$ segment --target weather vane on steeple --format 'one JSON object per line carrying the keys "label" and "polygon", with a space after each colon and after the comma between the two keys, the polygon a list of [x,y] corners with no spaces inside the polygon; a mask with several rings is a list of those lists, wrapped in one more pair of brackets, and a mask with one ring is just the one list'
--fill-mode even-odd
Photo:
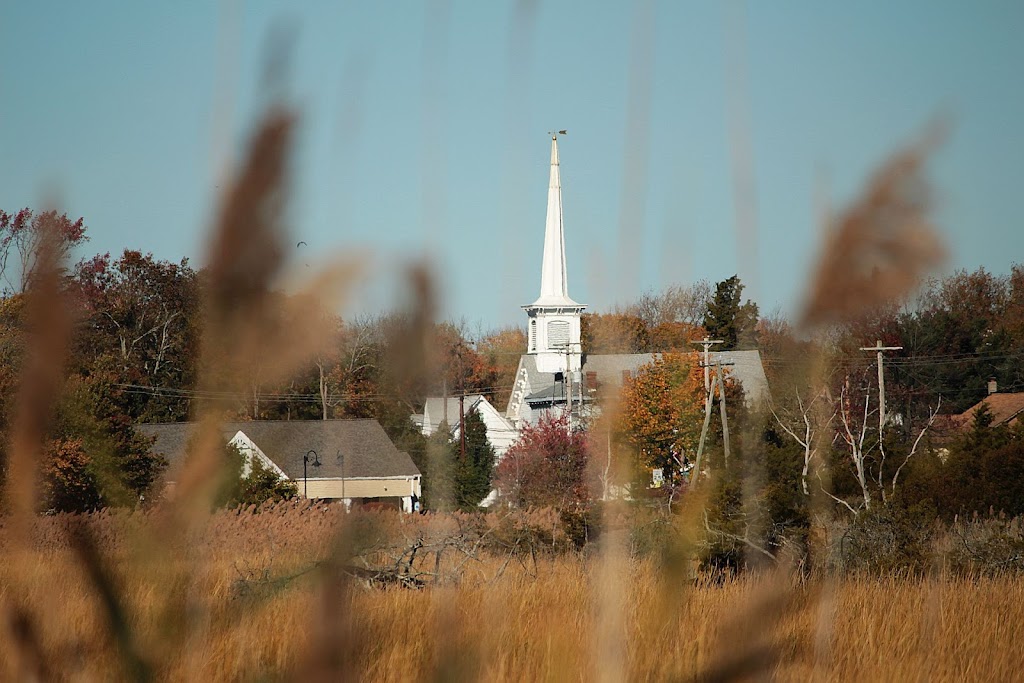
{"label": "weather vane on steeple", "polygon": [[556,139],[558,135],[565,135],[567,134],[567,130],[561,130],[557,131],[549,131],[548,134],[552,136],[552,139]]}

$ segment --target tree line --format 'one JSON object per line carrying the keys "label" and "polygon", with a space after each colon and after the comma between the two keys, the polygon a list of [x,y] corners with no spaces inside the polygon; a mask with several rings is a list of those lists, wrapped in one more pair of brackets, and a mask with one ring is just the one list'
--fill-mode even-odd
{"label": "tree line", "polygon": [[[806,518],[806,501],[825,490],[840,509],[885,506],[916,491],[917,501],[963,512],[989,507],[1015,513],[1024,504],[1005,492],[956,501],[937,495],[956,466],[955,481],[971,481],[979,469],[965,462],[990,462],[983,453],[1013,451],[1018,433],[1004,428],[999,439],[939,444],[933,422],[937,413],[958,413],[985,396],[988,377],[996,377],[1001,390],[1020,389],[1024,310],[1024,270],[1016,265],[1008,275],[963,271],[929,281],[918,296],[811,334],[800,332],[781,315],[762,316],[737,276],[649,293],[619,310],[583,316],[584,353],[663,353],[628,382],[614,424],[594,426],[585,438],[563,433],[555,417],[528,431],[499,468],[477,415],[467,420],[468,457],[445,432],[432,441],[420,435],[410,418],[430,395],[482,393],[503,409],[526,341],[522,328],[473,333],[465,323],[429,323],[417,365],[410,365],[409,332],[416,316],[402,311],[347,320],[325,310],[326,349],[283,380],[269,381],[274,357],[246,358],[245,389],[229,396],[205,394],[196,378],[219,371],[217,355],[200,360],[208,274],[185,260],[170,262],[130,249],[117,256],[97,254],[66,268],[60,280],[74,323],[62,396],[47,436],[45,505],[69,510],[132,503],[148,492],[163,463],[132,430],[133,423],[185,421],[209,400],[224,406],[224,419],[313,419],[369,417],[379,420],[396,444],[408,451],[449,506],[468,507],[500,481],[522,505],[563,500],[568,490],[576,506],[608,495],[609,487],[650,482],[651,470],[661,470],[666,495],[678,496],[690,482],[707,400],[691,341],[705,337],[722,340],[721,349],[760,348],[772,392],[771,414],[748,415],[741,387],[727,380],[724,389],[736,457],[725,467],[723,422],[716,416],[707,437],[708,467],[721,472],[754,467],[778,496],[768,517]],[[26,341],[25,294],[34,286],[42,224],[57,224],[61,256],[81,249],[88,239],[84,220],[27,210],[0,214],[0,264],[6,288],[0,304],[0,427],[8,434]],[[886,363],[888,419],[883,426],[870,424],[878,409],[872,357],[859,348],[876,340],[904,348],[889,355]],[[934,459],[941,445],[950,453],[945,463]],[[284,305],[276,328],[289,329]],[[455,463],[443,471],[429,471],[438,461]]]}

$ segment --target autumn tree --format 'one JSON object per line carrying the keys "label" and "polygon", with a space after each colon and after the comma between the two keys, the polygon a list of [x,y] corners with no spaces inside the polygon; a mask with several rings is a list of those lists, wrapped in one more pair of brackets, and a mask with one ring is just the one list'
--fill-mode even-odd
{"label": "autumn tree", "polygon": [[89,512],[103,507],[103,499],[97,479],[92,470],[92,462],[81,439],[49,439],[44,446],[43,454],[42,507],[46,510],[66,512]]}
{"label": "autumn tree", "polygon": [[496,471],[496,486],[503,501],[520,507],[539,506],[553,506],[562,509],[574,508],[584,505],[591,497],[591,487],[587,477],[589,453],[587,436],[582,432],[569,430],[566,416],[556,417],[549,413],[544,415],[536,425],[525,425],[521,431],[519,440],[507,451]]}
{"label": "autumn tree", "polygon": [[24,208],[12,214],[0,209],[0,273],[7,284],[8,293],[22,293],[27,291],[39,275],[41,248],[50,235],[57,238],[51,242],[57,252],[49,256],[57,263],[65,262],[73,249],[88,239],[83,217],[73,221],[66,214],[58,214],[55,210],[37,213],[28,208]]}
{"label": "autumn tree", "polygon": [[596,354],[682,351],[689,348],[689,341],[696,336],[703,336],[703,322],[710,298],[710,285],[704,280],[689,286],[672,285],[659,292],[645,292],[637,301],[607,313],[585,313],[581,319],[581,333],[584,352]]}
{"label": "autumn tree", "polygon": [[664,324],[679,323],[693,327],[701,326],[712,296],[710,283],[705,280],[699,280],[689,286],[671,285],[658,292],[646,292],[633,304],[627,308],[627,312],[640,318],[650,330]]}
{"label": "autumn tree", "polygon": [[328,377],[329,390],[334,393],[333,410],[336,417],[367,417],[373,414],[372,397],[380,391],[379,377],[382,349],[381,327],[377,318],[363,316],[350,321],[343,321],[340,326],[336,361]]}
{"label": "autumn tree", "polygon": [[709,281],[701,280],[689,286],[671,285],[660,291],[644,293],[635,303],[626,308],[627,312],[643,321],[647,331],[647,347],[641,350],[656,352],[683,351],[690,348],[690,340],[704,336],[703,321],[711,296],[711,287]]}
{"label": "autumn tree", "polygon": [[706,331],[712,338],[724,340],[721,350],[746,349],[757,347],[756,327],[759,315],[757,305],[750,300],[742,303],[742,294],[744,287],[738,276],[735,275],[716,284],[714,297],[709,301],[703,321],[703,325]]}
{"label": "autumn tree", "polygon": [[449,396],[458,393],[472,392],[488,388],[491,381],[485,361],[478,352],[463,323],[444,322],[433,326],[430,335],[430,346],[435,352],[431,363],[437,371],[437,376],[431,384],[430,390],[433,395],[440,395],[447,389]]}
{"label": "autumn tree", "polygon": [[520,358],[527,346],[526,334],[522,327],[506,327],[485,335],[477,342],[477,350],[483,361],[487,375],[486,383],[490,391],[484,391],[496,406],[504,406],[508,403],[515,380]]}
{"label": "autumn tree", "polygon": [[695,353],[681,354],[668,353],[657,356],[652,362],[638,369],[623,387],[620,428],[626,438],[637,450],[637,464],[642,468],[661,469],[670,483],[677,478],[686,458],[693,460],[697,450],[704,416],[704,398],[703,375]]}
{"label": "autumn tree", "polygon": [[71,287],[85,315],[78,331],[75,358],[81,372],[89,372],[89,367],[100,357],[109,356],[118,370],[122,384],[138,386],[140,390],[125,396],[131,400],[123,406],[128,415],[141,421],[172,421],[185,419],[189,413],[187,394],[195,385],[199,334],[199,277],[184,258],[178,263],[154,259],[153,255],[127,249],[115,260],[107,253],[81,261],[74,269]]}
{"label": "autumn tree", "polygon": [[612,312],[610,313],[584,313],[581,317],[581,340],[584,353],[597,354],[628,353],[639,353],[646,352],[649,346],[649,331],[643,319],[633,313]]}
{"label": "autumn tree", "polygon": [[[26,342],[24,332],[25,296],[19,294],[0,298],[0,435],[6,437],[12,411],[15,406]],[[4,465],[6,457],[7,438],[0,438],[0,483],[2,483]]]}

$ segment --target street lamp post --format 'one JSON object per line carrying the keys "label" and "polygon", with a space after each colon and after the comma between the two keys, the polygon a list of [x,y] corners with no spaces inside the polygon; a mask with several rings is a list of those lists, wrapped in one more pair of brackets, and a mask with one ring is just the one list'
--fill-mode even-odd
{"label": "street lamp post", "polygon": [[311,449],[303,456],[304,492],[304,497],[308,499],[308,484],[307,467],[311,460],[315,467],[321,465],[317,452]]}
{"label": "street lamp post", "polygon": [[341,471],[342,495],[343,502],[345,499],[345,477],[344,458],[343,454],[339,450],[338,454],[338,458]]}

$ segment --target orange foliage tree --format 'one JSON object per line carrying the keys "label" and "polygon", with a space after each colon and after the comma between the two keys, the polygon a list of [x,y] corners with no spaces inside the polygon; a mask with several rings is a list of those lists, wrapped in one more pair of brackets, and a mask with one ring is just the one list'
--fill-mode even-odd
{"label": "orange foliage tree", "polygon": [[686,458],[695,456],[703,419],[704,388],[702,371],[695,353],[667,353],[658,356],[650,363],[642,367],[624,384],[620,417],[620,428],[626,440],[636,448],[639,466],[649,468],[662,468],[667,480],[674,480]]}
{"label": "orange foliage tree", "polygon": [[629,313],[613,312],[604,314],[592,313],[583,314],[581,321],[581,334],[584,353],[596,354],[617,353],[645,353],[649,347],[649,336],[646,323],[638,316]]}
{"label": "orange foliage tree", "polygon": [[103,504],[97,480],[91,470],[92,464],[81,439],[55,439],[47,442],[44,454],[43,506],[48,509],[73,512],[82,512],[100,508]]}

